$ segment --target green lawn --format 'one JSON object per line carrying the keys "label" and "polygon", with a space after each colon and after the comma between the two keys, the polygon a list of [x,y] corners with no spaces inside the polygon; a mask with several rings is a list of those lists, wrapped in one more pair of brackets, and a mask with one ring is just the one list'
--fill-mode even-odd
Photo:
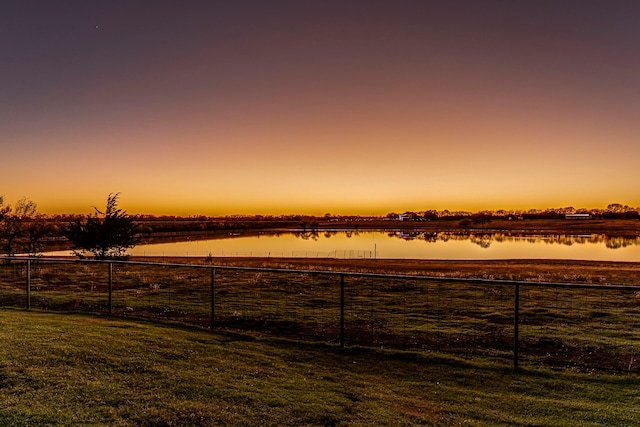
{"label": "green lawn", "polygon": [[[262,332],[275,336],[337,344],[342,337],[348,347],[359,345],[391,349],[426,349],[450,354],[499,357],[505,365],[512,361],[515,336],[514,307],[515,289],[513,285],[497,283],[478,284],[461,279],[447,282],[409,278],[344,276],[344,329],[341,328],[341,277],[336,275],[299,272],[235,271],[218,268],[214,276],[209,268],[181,265],[117,264],[113,265],[112,312],[120,316],[185,322],[193,325],[210,326],[212,313],[212,275],[214,287],[214,328]],[[524,365],[535,363],[543,366],[588,372],[599,371],[640,373],[638,346],[640,340],[640,288],[616,289],[606,285],[598,289],[570,288],[521,284],[519,295],[519,360]],[[67,263],[40,260],[32,263],[30,271],[30,302],[32,308],[50,311],[108,313],[108,265],[95,263]],[[0,305],[6,307],[27,307],[25,262],[0,263]]]}
{"label": "green lawn", "polygon": [[405,352],[355,347],[343,349],[331,345],[290,341],[271,337],[220,331],[214,333],[185,325],[126,320],[101,316],[1,309],[0,322],[0,425],[261,425],[420,425],[631,426],[640,424],[640,377],[632,375],[583,374],[526,367],[515,373],[504,360],[494,361],[488,357],[464,359],[432,353]]}

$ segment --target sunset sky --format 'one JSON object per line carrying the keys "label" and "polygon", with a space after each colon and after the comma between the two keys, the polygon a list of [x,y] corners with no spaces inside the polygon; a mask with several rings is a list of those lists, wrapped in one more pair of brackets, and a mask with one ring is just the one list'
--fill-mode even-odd
{"label": "sunset sky", "polygon": [[4,0],[0,9],[0,192],[10,204],[22,197],[33,199],[44,213],[90,213],[92,205],[104,206],[108,193],[121,192],[121,206],[131,213],[190,215],[323,213],[372,215],[395,211],[437,209],[461,210],[546,208],[567,206],[597,208],[614,202],[640,207],[640,1],[575,0],[307,1],[144,1],[126,0],[30,1]]}

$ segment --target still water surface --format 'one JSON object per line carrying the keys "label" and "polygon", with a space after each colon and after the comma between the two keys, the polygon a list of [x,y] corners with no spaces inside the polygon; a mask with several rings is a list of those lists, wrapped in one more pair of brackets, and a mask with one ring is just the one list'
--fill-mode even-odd
{"label": "still water surface", "polygon": [[232,235],[226,238],[167,243],[137,246],[131,251],[131,255],[146,256],[232,256],[348,258],[397,258],[471,260],[486,259],[568,259],[614,261],[640,261],[640,238],[611,238],[601,235],[569,236],[562,235],[524,236],[500,234],[472,235],[463,235],[447,233],[406,233],[385,231],[347,232],[343,231],[327,232],[322,231],[315,233],[297,233],[263,234],[250,236]]}

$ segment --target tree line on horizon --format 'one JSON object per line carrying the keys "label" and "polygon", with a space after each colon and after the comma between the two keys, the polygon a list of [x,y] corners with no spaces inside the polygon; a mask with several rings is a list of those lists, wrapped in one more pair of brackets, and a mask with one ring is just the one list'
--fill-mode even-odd
{"label": "tree line on horizon", "polygon": [[[565,217],[565,215],[582,214],[588,214],[595,218],[610,219],[640,219],[640,207],[632,207],[628,205],[623,205],[619,203],[611,203],[604,209],[594,208],[590,209],[582,208],[575,208],[571,206],[560,208],[534,209],[522,210],[508,210],[504,209],[492,210],[482,210],[477,212],[457,211],[452,211],[446,210],[441,211],[431,210],[415,212],[409,211],[401,212],[406,218],[417,220],[458,219],[480,217],[502,219],[560,219]],[[401,213],[391,212],[386,215],[386,218],[398,218]]]}
{"label": "tree line on horizon", "polygon": [[[85,215],[70,214],[48,215],[39,212],[36,203],[26,198],[19,199],[13,206],[5,203],[4,197],[0,195],[0,253],[9,257],[19,254],[35,256],[43,252],[45,241],[66,238],[73,246],[73,253],[81,257],[92,256],[97,259],[126,258],[126,250],[136,245],[141,236],[162,233],[199,232],[211,232],[228,230],[274,228],[283,226],[316,229],[321,221],[354,220],[365,218],[375,220],[398,220],[401,214],[392,212],[384,216],[333,215],[329,213],[319,217],[310,215],[237,215],[218,217],[211,217],[200,215],[187,217],[143,215],[131,215],[118,207],[119,193],[111,193],[108,198],[104,211],[93,206],[93,212]],[[640,208],[611,202],[605,209],[588,209],[571,207],[522,210],[486,210],[475,212],[441,210],[407,211],[402,213],[404,219],[415,221],[459,220],[464,229],[472,224],[486,224],[495,219],[559,219],[568,214],[587,213],[595,218],[610,219],[640,219]]]}
{"label": "tree line on horizon", "polygon": [[640,207],[634,207],[617,203],[610,203],[605,209],[595,208],[575,208],[571,206],[567,207],[539,209],[517,210],[508,210],[504,209],[494,210],[483,210],[475,212],[466,211],[432,210],[420,211],[416,212],[412,211],[407,211],[400,213],[392,212],[387,214],[385,218],[398,218],[400,214],[407,216],[408,218],[432,220],[441,219],[460,219],[478,216],[507,219],[511,218],[536,219],[558,219],[563,217],[568,214],[590,214],[591,216],[606,219],[633,219],[640,218]]}
{"label": "tree line on horizon", "polygon": [[[137,214],[133,216],[137,222],[173,221],[211,221],[215,220],[236,221],[301,221],[313,219],[317,220],[370,218],[375,219],[389,219],[398,218],[400,214],[407,215],[411,218],[438,219],[444,218],[451,219],[456,219],[478,215],[483,215],[496,218],[521,217],[547,219],[558,218],[567,214],[588,213],[595,217],[610,218],[619,218],[640,216],[640,208],[620,203],[610,203],[604,208],[576,208],[572,206],[540,209],[535,208],[527,209],[505,209],[470,211],[445,209],[441,210],[432,209],[417,211],[397,211],[390,212],[385,215],[347,215],[326,213],[320,216],[315,215],[297,214],[266,215],[260,214],[240,214],[213,216],[197,214],[184,216],[174,215]],[[0,222],[5,215],[23,218],[39,218],[56,223],[72,222],[83,219],[93,214],[64,213],[48,214],[38,212],[36,203],[23,196],[14,206],[4,204],[4,197],[0,194]],[[114,196],[119,197],[119,193],[112,193],[108,197]]]}

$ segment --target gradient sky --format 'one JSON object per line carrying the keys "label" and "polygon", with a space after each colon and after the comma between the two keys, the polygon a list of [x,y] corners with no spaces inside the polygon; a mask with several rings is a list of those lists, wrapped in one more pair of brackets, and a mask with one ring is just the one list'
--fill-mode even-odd
{"label": "gradient sky", "polygon": [[125,0],[31,1],[6,0],[0,9],[0,192],[10,204],[26,195],[46,213],[90,213],[92,205],[104,206],[108,193],[121,192],[121,206],[132,213],[177,214],[382,214],[392,211],[436,209],[464,210],[541,208],[570,206],[592,208],[615,202],[640,207],[640,1],[580,0],[303,1],[145,1]]}

